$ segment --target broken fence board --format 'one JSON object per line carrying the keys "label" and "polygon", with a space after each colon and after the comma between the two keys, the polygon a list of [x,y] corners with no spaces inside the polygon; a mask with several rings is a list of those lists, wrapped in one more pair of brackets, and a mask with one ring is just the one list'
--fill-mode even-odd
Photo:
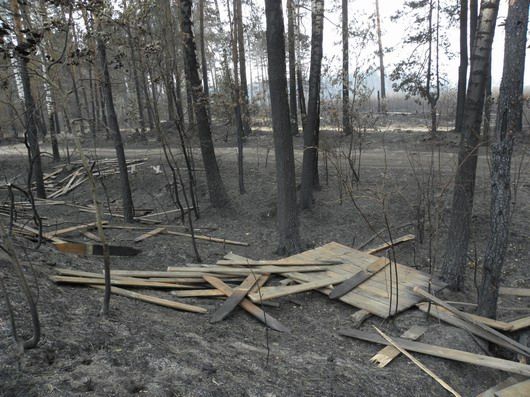
{"label": "broken fence board", "polygon": [[525,328],[529,328],[530,326],[530,316],[528,316],[512,321],[509,323],[512,327],[511,331],[513,332],[518,331]]}
{"label": "broken fence board", "polygon": [[[70,242],[53,242],[54,247],[58,250],[65,253],[70,253],[80,255],[85,255],[104,256],[104,246],[100,244],[90,244]],[[137,249],[131,247],[125,246],[118,246],[108,245],[108,254],[111,256],[134,256],[138,255],[141,251]]]}
{"label": "broken fence board", "polygon": [[246,275],[255,273],[259,274],[270,273],[307,272],[320,272],[326,270],[325,267],[319,266],[294,266],[290,267],[274,266],[264,266],[250,269],[248,268],[236,268],[221,266],[191,266],[187,267],[179,266],[171,266],[167,268],[168,272],[179,272],[183,273],[188,272],[199,272],[212,273],[231,274]]}
{"label": "broken fence board", "polygon": [[171,291],[170,294],[179,297],[224,297],[226,296],[223,292],[218,289],[204,289],[200,290],[191,290],[175,291]]}
{"label": "broken fence board", "polygon": [[[481,355],[464,351],[418,342],[408,340],[399,338],[393,338],[401,347],[407,350],[437,357],[500,370],[526,376],[530,376],[530,366],[516,362],[488,356]],[[344,330],[339,332],[340,335],[379,344],[390,345],[386,340],[379,335],[374,333],[369,333],[357,330]]]}
{"label": "broken fence board", "polygon": [[530,297],[530,288],[518,288],[504,287],[500,287],[499,292],[500,295],[518,296],[521,297]]}
{"label": "broken fence board", "polygon": [[[268,327],[274,330],[281,332],[289,332],[289,329],[273,317],[265,312],[259,307],[250,301],[250,300],[246,298],[241,301],[239,305],[246,311],[263,323]],[[208,276],[204,276],[204,279],[214,287],[222,291],[226,296],[230,296],[232,293],[232,288],[227,285],[221,280],[215,277]]]}
{"label": "broken fence board", "polygon": [[[189,285],[183,285],[170,283],[152,282],[145,281],[141,280],[135,280],[128,278],[120,278],[116,279],[111,279],[111,285],[116,285],[133,287],[156,288],[169,288],[173,289],[180,288],[189,288]],[[105,280],[102,278],[93,278],[69,276],[50,276],[51,280],[57,283],[79,284],[83,284],[85,285],[89,284],[100,285],[105,284]]]}
{"label": "broken fence board", "polygon": [[[488,318],[473,314],[467,312],[467,315],[471,317],[477,321],[482,323],[492,328],[504,331],[513,331],[513,324]],[[430,315],[447,322],[451,324],[451,320],[448,318],[457,318],[451,312],[444,308],[440,306],[435,304],[431,304]],[[423,302],[416,305],[420,310],[426,313],[429,311],[429,302]],[[449,319],[449,321],[445,320]]]}
{"label": "broken fence board", "polygon": [[508,387],[497,392],[495,392],[495,397],[521,397],[530,396],[530,379],[526,380]]}
{"label": "broken fence board", "polygon": [[[98,227],[97,226],[97,222],[92,222],[94,223],[89,223],[70,227],[56,230],[55,231],[43,233],[43,237],[47,239],[51,239],[54,237],[61,236],[67,234],[69,234],[75,232],[84,231]],[[102,223],[103,225],[108,223],[107,221],[103,221]]]}
{"label": "broken fence board", "polygon": [[[530,356],[530,349],[523,345],[475,319],[466,313],[459,310],[446,303],[442,300],[415,286],[413,290],[416,294],[420,295],[443,307],[460,319],[470,323],[472,326],[465,328],[469,331],[491,342],[499,345],[518,353],[526,356]],[[475,330],[477,326],[480,330]]]}
{"label": "broken fence board", "polygon": [[134,239],[134,243],[137,243],[149,238],[157,235],[166,231],[166,229],[162,227],[159,227],[141,235],[138,237]]}
{"label": "broken fence board", "polygon": [[240,285],[233,289],[232,288],[232,293],[223,303],[213,314],[210,320],[210,323],[214,323],[219,322],[226,318],[239,304],[246,296],[250,290],[256,283],[258,279],[255,274],[250,274]]}
{"label": "broken fence board", "polygon": [[[370,363],[371,362],[377,363],[379,368],[383,368],[400,355],[400,351],[393,346],[386,346],[370,359]],[[401,338],[409,340],[416,340],[420,338],[425,332],[428,328],[421,326],[413,326],[402,334]]]}
{"label": "broken fence board", "polygon": [[366,269],[360,271],[353,276],[349,278],[334,288],[329,295],[329,299],[336,299],[346,294],[370,278],[379,271],[385,268],[390,262],[387,258],[380,258],[374,262],[369,265]]}
{"label": "broken fence board", "polygon": [[522,377],[520,377],[516,375],[517,376],[511,376],[500,383],[477,395],[477,397],[495,397],[495,393],[508,387],[516,384],[522,381]]}
{"label": "broken fence board", "polygon": [[372,255],[393,247],[398,245],[415,239],[415,235],[411,234],[406,235],[393,240],[391,244],[391,242],[387,242],[379,246],[366,250],[367,253],[372,254]]}
{"label": "broken fence board", "polygon": [[374,327],[379,334],[396,349],[403,354],[413,362],[417,366],[423,371],[430,376],[445,389],[456,397],[460,397],[462,396],[447,383],[417,359],[391,338],[374,326]]}
{"label": "broken fence board", "polygon": [[[114,294],[123,296],[158,305],[174,309],[191,312],[198,313],[206,313],[207,311],[205,308],[197,306],[187,304],[175,301],[164,299],[149,295],[142,294],[116,287],[111,287],[111,292]],[[104,289],[104,286],[94,285],[90,285],[91,287],[99,289]]]}
{"label": "broken fence board", "polygon": [[[201,235],[195,234],[193,237],[197,240],[212,242],[228,245],[249,246],[248,243],[230,240],[219,238]],[[166,230],[165,234],[184,237],[192,238],[191,234]]]}

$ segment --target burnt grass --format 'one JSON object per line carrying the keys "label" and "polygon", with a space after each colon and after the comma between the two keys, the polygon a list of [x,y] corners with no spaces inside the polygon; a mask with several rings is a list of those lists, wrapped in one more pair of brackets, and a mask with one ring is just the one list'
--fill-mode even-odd
{"label": "burnt grass", "polygon": [[[102,259],[61,254],[46,243],[37,249],[35,242],[20,238],[16,241],[32,291],[37,297],[43,337],[37,348],[21,353],[14,344],[4,299],[0,307],[0,396],[124,396],[128,395],[175,396],[446,396],[447,392],[406,358],[400,357],[382,370],[368,361],[382,346],[338,336],[338,330],[353,327],[351,316],[357,309],[329,299],[315,291],[277,299],[279,306],[264,309],[291,329],[287,335],[269,331],[240,309],[221,323],[209,324],[209,315],[181,312],[113,295],[109,317],[100,316],[102,291],[80,286],[56,285],[48,279],[57,266],[97,272],[102,271]],[[427,271],[433,266],[435,273],[441,263],[447,226],[458,138],[451,132],[431,141],[423,132],[368,133],[364,139],[359,183],[352,190],[356,205],[345,191],[340,195],[335,156],[328,155],[326,172],[324,153],[320,157],[320,190],[316,191],[314,209],[301,212],[301,235],[307,249],[332,241],[357,247],[385,226],[385,215],[392,226],[409,225],[393,231],[393,237],[418,232],[418,206],[429,170],[418,166],[415,160],[435,155],[437,168],[434,195],[439,204],[440,223],[435,227],[425,222],[424,239],[395,248],[398,262]],[[229,251],[255,259],[276,259],[275,166],[270,132],[257,130],[245,142],[245,195],[238,194],[236,154],[232,142],[223,142],[225,131],[219,130],[216,136],[221,171],[232,200],[232,208],[220,211],[209,206],[204,176],[199,172],[198,191],[202,216],[193,223],[200,233],[250,243],[249,248],[197,242],[203,262],[214,263]],[[530,188],[528,168],[523,165],[519,180],[509,249],[503,275],[503,286],[528,287]],[[174,209],[164,174],[156,175],[150,165],[164,164],[155,138],[143,143],[130,137],[125,140],[129,158],[150,157],[131,177],[134,201],[137,208]],[[387,320],[371,316],[360,328],[372,333],[374,325],[396,337],[413,325],[429,326],[420,341],[485,354],[480,345],[465,331],[428,318],[415,308]],[[190,239],[160,235],[135,245],[143,251],[134,258],[112,258],[113,268],[164,271],[167,266],[195,262]],[[464,293],[445,291],[440,295],[448,300],[476,302],[475,278],[480,281],[480,269],[488,234],[489,186],[487,169],[479,172],[474,214],[472,251]],[[475,395],[506,378],[507,374],[486,368],[415,354],[420,360],[464,396]],[[28,311],[10,264],[0,256],[4,280],[15,311],[19,333],[27,338],[31,332]],[[39,209],[50,229],[94,221],[94,216],[66,206],[44,206]],[[25,175],[26,166],[23,152],[0,155],[0,174],[10,177]],[[142,231],[107,230],[111,242],[128,246]],[[90,205],[91,201],[87,183],[60,199]],[[349,139],[329,131],[322,134],[323,147],[341,146],[347,150]],[[119,179],[116,175],[103,180],[109,199],[119,205]],[[499,306],[530,310],[528,298],[501,297]],[[222,301],[215,299],[180,298],[184,301],[206,307],[211,313]],[[509,320],[529,314],[511,309],[499,309],[499,318]],[[528,152],[528,136],[522,138],[513,164],[519,165],[522,152]],[[109,157],[111,142],[97,142],[101,157]],[[161,222],[185,228],[178,217],[170,215]],[[139,291],[172,299],[168,292],[151,290]],[[296,149],[301,149],[302,137],[294,137]],[[300,170],[301,152],[297,152],[297,174]],[[45,173],[54,165],[45,158]],[[496,352],[504,357],[513,358],[507,352]],[[382,243],[377,238],[368,247]],[[70,238],[86,241],[81,235]],[[93,143],[86,141],[87,152]]]}

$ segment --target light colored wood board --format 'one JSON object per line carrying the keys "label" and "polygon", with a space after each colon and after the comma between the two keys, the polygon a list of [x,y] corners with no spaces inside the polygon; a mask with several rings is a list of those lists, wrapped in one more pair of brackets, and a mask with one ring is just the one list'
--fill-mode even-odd
{"label": "light colored wood board", "polygon": [[179,297],[222,297],[226,296],[223,292],[217,289],[203,289],[201,290],[187,290],[171,291],[170,294]]}
{"label": "light colored wood board", "polygon": [[[457,361],[491,368],[526,376],[530,376],[530,366],[512,361],[468,352],[449,348],[412,341],[400,338],[393,338],[401,347],[407,350],[412,351],[445,359]],[[339,334],[345,336],[377,344],[389,345],[389,343],[378,334],[365,332],[357,330],[349,330],[345,331],[340,331]]]}
{"label": "light colored wood board", "polygon": [[[207,311],[205,308],[180,302],[164,299],[149,295],[142,294],[116,287],[111,287],[111,292],[114,294],[119,295],[162,306],[174,309],[191,312],[198,313],[206,313]],[[99,289],[104,289],[104,286],[94,285],[90,285],[91,287]]]}
{"label": "light colored wood board", "polygon": [[504,287],[500,287],[499,292],[500,295],[518,296],[521,297],[530,297],[530,288],[518,288]]}
{"label": "light colored wood board", "polygon": [[511,376],[500,383],[496,385],[477,395],[477,397],[495,397],[495,392],[499,391],[522,381],[524,379],[523,378],[517,375],[513,375],[515,376]]}
{"label": "light colored wood board", "polygon": [[[340,298],[342,302],[367,310],[374,314],[384,318],[389,316],[390,266],[375,275],[357,288]],[[331,272],[339,274],[349,273],[353,274],[359,270],[363,270],[371,263],[380,258],[337,243],[333,242],[323,246],[280,260],[287,263],[302,260],[310,260],[315,257],[343,260],[344,264],[330,267],[327,273]],[[407,309],[422,300],[410,293],[410,286],[418,284],[427,287],[431,276],[409,267],[397,263],[398,277],[398,312]],[[302,280],[298,279],[297,281],[307,282],[314,281],[322,277],[318,272],[310,273]],[[430,289],[436,292],[446,286],[438,280],[434,279]],[[286,276],[294,279],[289,272]],[[396,301],[393,297],[393,309]],[[391,291],[396,294],[396,287]],[[326,293],[326,289],[322,289],[321,292]],[[394,264],[391,269],[394,273]]]}
{"label": "light colored wood board", "polygon": [[266,273],[261,275],[257,283],[253,286],[249,292],[249,294],[255,293],[259,293],[260,289],[264,287],[265,283],[266,284],[270,277],[270,274]]}
{"label": "light colored wood board", "polygon": [[[50,232],[43,233],[43,237],[47,239],[51,239],[54,237],[61,236],[67,234],[74,233],[72,232],[84,231],[97,227],[97,222],[92,222],[94,223],[90,223],[79,225],[73,226],[66,228],[60,229]],[[108,222],[103,220],[102,224],[107,224]]]}
{"label": "light colored wood board", "polygon": [[365,320],[371,316],[372,316],[372,314],[364,309],[361,309],[357,311],[351,316],[351,319],[353,323],[353,327],[355,328],[359,328]]}
{"label": "light colored wood board", "polygon": [[[467,330],[493,343],[529,357],[530,355],[530,348],[523,345],[490,327],[476,320],[467,313],[461,311],[444,302],[444,301],[418,287],[414,287],[413,291],[417,294],[443,307],[460,319],[471,325],[466,327]],[[477,332],[477,327],[479,330],[481,332]]]}
{"label": "light colored wood board", "polygon": [[387,242],[371,249],[366,250],[367,253],[371,254],[375,254],[401,244],[405,242],[411,241],[415,239],[415,235],[411,234],[408,234],[393,240],[392,242]]}
{"label": "light colored wood board", "polygon": [[[122,278],[117,278],[111,279],[111,285],[116,285],[133,287],[154,288],[168,288],[172,289],[183,288],[189,288],[189,285],[184,285],[169,283],[151,282],[139,280],[133,280],[129,278],[126,279]],[[85,285],[90,284],[97,285],[101,285],[105,284],[105,280],[102,278],[89,278],[85,277],[63,276],[50,276],[51,280],[57,283],[78,284],[83,284]]]}
{"label": "light colored wood board", "polygon": [[140,242],[149,238],[157,235],[166,231],[166,229],[162,227],[159,227],[141,235],[134,239],[134,243],[136,243]]}
{"label": "light colored wood board", "polygon": [[228,316],[241,302],[246,296],[250,290],[257,282],[259,277],[254,274],[249,274],[243,281],[240,285],[232,289],[232,293],[211,316],[210,321],[212,323],[220,322]]}
{"label": "light colored wood board", "polygon": [[[213,274],[209,272],[195,272],[161,271],[123,270],[111,270],[111,275],[116,276],[138,277],[143,278],[155,277],[160,278],[202,278],[203,275],[208,274]],[[216,277],[221,278],[235,278],[234,275],[224,275],[216,275]]]}
{"label": "light colored wood board", "polygon": [[89,239],[97,242],[101,242],[99,236],[95,235],[95,234],[88,231],[85,231],[81,233],[83,236]]}
{"label": "light colored wood board", "polygon": [[528,316],[510,322],[510,323],[512,327],[511,331],[513,332],[518,331],[525,328],[529,328],[530,326],[530,316]]}
{"label": "light colored wood board", "polygon": [[306,283],[288,286],[281,286],[265,287],[261,289],[260,293],[254,293],[249,295],[249,298],[255,303],[268,300],[312,290],[339,283],[345,280],[349,276],[337,276],[333,277],[323,277],[322,279]]}
{"label": "light colored wood board", "polygon": [[212,273],[245,275],[252,274],[262,274],[266,273],[273,274],[278,274],[292,272],[321,272],[326,269],[321,266],[284,266],[263,266],[250,269],[248,268],[240,268],[221,266],[189,266],[185,267],[181,266],[170,266],[166,269],[170,272],[178,272],[182,273],[189,272],[199,272]]}
{"label": "light colored wood board", "polygon": [[[471,317],[475,319],[475,320],[493,328],[504,331],[511,331],[513,328],[513,324],[508,323],[476,315],[471,313],[466,313]],[[439,319],[444,320],[448,317],[456,317],[452,314],[446,309],[440,306],[435,304],[431,304],[430,314]],[[427,313],[429,309],[429,302],[422,302],[416,305],[423,312]]]}
{"label": "light colored wood board", "polygon": [[[370,363],[371,362],[377,363],[379,368],[383,368],[400,355],[400,351],[393,346],[386,346],[370,359]],[[427,329],[426,327],[418,326],[413,326],[402,334],[401,337],[402,338],[410,340],[417,340],[424,334]]]}
{"label": "light colored wood board", "polygon": [[[259,307],[246,298],[244,298],[239,304],[242,308],[270,328],[280,332],[289,332],[289,329],[273,317],[266,313]],[[230,296],[232,293],[232,289],[221,280],[215,277],[209,276],[204,276],[205,280],[209,283],[215,288],[221,290],[226,296]]]}
{"label": "light colored wood board", "polygon": [[[226,245],[249,246],[248,243],[230,240],[225,239],[195,234],[194,238],[197,240],[212,242]],[[166,230],[165,234],[176,236],[192,238],[192,234],[185,233]]]}
{"label": "light colored wood board", "polygon": [[495,397],[521,397],[530,396],[530,379],[521,382],[513,385],[494,393]]}

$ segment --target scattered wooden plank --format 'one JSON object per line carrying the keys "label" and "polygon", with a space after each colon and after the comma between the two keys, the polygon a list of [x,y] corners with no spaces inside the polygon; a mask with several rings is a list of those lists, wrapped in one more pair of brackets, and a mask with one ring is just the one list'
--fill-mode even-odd
{"label": "scattered wooden plank", "polygon": [[286,263],[281,260],[253,260],[231,253],[226,254],[223,260],[217,261],[217,265],[228,266],[317,266],[336,265],[343,264],[343,262],[339,260],[324,260],[326,259],[319,260],[291,261]]}
{"label": "scattered wooden plank", "polygon": [[[393,338],[401,347],[407,350],[437,357],[500,370],[526,376],[530,376],[530,366],[516,362],[467,352],[459,350],[412,341],[400,338]],[[339,332],[340,335],[379,344],[390,345],[390,343],[377,334],[364,332],[357,330],[344,330]]]}
{"label": "scattered wooden plank", "polygon": [[[479,322],[480,322],[490,327],[503,331],[510,331],[513,329],[513,325],[509,323],[492,319],[469,313],[467,315]],[[451,322],[451,318],[456,318],[451,312],[444,308],[440,306],[435,304],[431,304],[430,313],[433,316],[439,319],[447,322],[451,324],[456,325],[454,322]],[[423,302],[416,305],[420,310],[426,313],[429,311],[429,303]]]}
{"label": "scattered wooden plank", "polygon": [[[89,255],[100,256],[104,255],[104,246],[100,244],[87,244],[83,243],[63,242],[53,242],[54,247],[58,250],[62,252],[75,254],[80,255]],[[118,246],[108,245],[108,251],[110,256],[134,256],[138,255],[141,251],[137,249],[131,247],[123,246]]]}
{"label": "scattered wooden plank", "polygon": [[495,397],[495,392],[497,392],[508,387],[518,383],[523,379],[515,376],[510,376],[510,377],[506,379],[502,382],[477,395],[477,397]]}
{"label": "scattered wooden plank", "polygon": [[[248,243],[230,240],[219,238],[201,235],[195,234],[194,237],[197,240],[212,242],[218,243],[226,245],[249,246],[249,244]],[[192,238],[191,234],[166,230],[165,234],[184,237]]]}
{"label": "scattered wooden plank", "polygon": [[444,388],[456,397],[461,397],[461,395],[448,384],[408,352],[398,344],[391,338],[385,334],[376,327],[374,327],[378,333],[396,349],[400,352],[406,356],[416,365],[422,370],[430,376]]}
{"label": "scattered wooden plank", "polygon": [[82,235],[87,238],[94,241],[99,242],[101,242],[100,237],[88,231],[84,231],[86,232],[82,232]]}
{"label": "scattered wooden plank", "polygon": [[526,380],[508,387],[497,392],[495,392],[495,397],[519,397],[530,396],[530,379]]}
{"label": "scattered wooden plank", "polygon": [[372,313],[363,309],[361,309],[357,311],[351,316],[354,328],[359,328],[365,320],[371,316],[372,316]]}
{"label": "scattered wooden plank", "polygon": [[167,230],[163,227],[159,227],[141,235],[138,237],[134,239],[134,243],[137,243],[149,238],[157,235],[166,231]]}
{"label": "scattered wooden plank", "polygon": [[[160,298],[154,296],[142,294],[116,287],[111,287],[111,292],[114,294],[123,296],[154,304],[162,306],[179,310],[197,313],[206,313],[207,311],[205,308],[184,303]],[[90,285],[91,287],[99,289],[104,289],[104,286],[94,285]]]}
{"label": "scattered wooden plank", "polygon": [[[289,329],[273,317],[265,312],[259,307],[252,303],[249,299],[245,298],[240,302],[240,306],[246,311],[251,314],[256,318],[263,323],[268,327],[274,330],[281,332],[289,332]],[[214,287],[222,291],[226,296],[230,296],[232,293],[232,289],[221,280],[215,277],[208,276],[204,276],[204,279]]]}
{"label": "scattered wooden plank", "polygon": [[415,239],[415,235],[411,234],[407,234],[407,235],[401,237],[393,240],[393,242],[387,242],[383,244],[368,250],[366,250],[367,253],[372,254],[372,255],[380,252],[390,248]]}
{"label": "scattered wooden plank", "polygon": [[499,292],[500,295],[518,296],[521,297],[530,297],[530,288],[518,288],[504,287],[500,287]]}
{"label": "scattered wooden plank", "polygon": [[248,268],[236,268],[221,266],[171,266],[166,269],[170,272],[179,272],[183,273],[188,272],[201,272],[211,273],[230,274],[247,275],[255,273],[260,274],[268,273],[273,274],[292,272],[318,272],[326,270],[326,268],[321,266],[294,266],[290,267],[278,266],[264,266],[250,269]]}
{"label": "scattered wooden plank", "polygon": [[269,279],[270,278],[270,274],[266,273],[264,274],[262,274],[258,280],[258,282],[250,289],[249,294],[256,293],[260,293],[261,288],[264,286]]}
{"label": "scattered wooden plank", "polygon": [[[469,327],[466,329],[483,338],[513,351],[524,355],[530,358],[530,349],[523,345],[488,326],[476,320],[467,313],[461,311],[449,305],[442,300],[432,295],[418,287],[414,287],[413,290],[415,293],[424,297],[441,306],[449,311],[457,317],[475,326],[475,327]],[[481,328],[479,332],[475,331],[476,327]]]}
{"label": "scattered wooden plank", "polygon": [[[92,222],[94,223],[90,223],[79,225],[73,226],[66,228],[60,229],[55,231],[43,233],[43,237],[47,239],[51,239],[54,237],[60,236],[76,232],[89,230],[97,227],[97,222]],[[103,220],[102,224],[107,224],[108,222]]]}
{"label": "scattered wooden plank", "polygon": [[205,271],[195,272],[164,271],[146,271],[124,270],[111,270],[111,276],[120,276],[133,277],[148,278],[152,277],[161,278],[178,278],[182,277],[187,278],[202,278],[202,276],[206,274],[214,275],[218,278],[228,278],[232,279],[235,278],[233,274],[215,274],[208,272],[206,268]]}
{"label": "scattered wooden plank", "polygon": [[332,277],[326,277],[319,280],[295,285],[283,286],[265,287],[261,289],[260,293],[249,294],[249,298],[255,303],[281,297],[326,287],[342,282],[347,276],[340,276],[339,275]]}
{"label": "scattered wooden plank", "polygon": [[355,288],[359,285],[367,280],[379,271],[385,268],[390,262],[387,258],[380,258],[374,262],[369,265],[365,270],[360,271],[352,277],[343,282],[334,288],[329,295],[330,299],[335,299],[339,298],[343,296]]}
{"label": "scattered wooden plank", "polygon": [[518,331],[522,329],[530,327],[530,316],[528,316],[510,322],[509,324],[512,326],[511,331],[513,332]]}
{"label": "scattered wooden plank", "polygon": [[[128,278],[120,278],[116,279],[111,279],[111,285],[127,286],[132,287],[157,288],[168,288],[172,289],[181,288],[189,288],[189,286],[170,283],[152,282],[140,280],[135,280]],[[57,283],[79,284],[83,284],[85,285],[89,284],[94,285],[104,285],[106,281],[102,278],[93,278],[69,276],[50,276],[51,280]]]}
{"label": "scattered wooden plank", "polygon": [[218,309],[213,314],[210,320],[210,323],[214,323],[219,322],[226,318],[239,304],[246,296],[250,290],[256,283],[258,280],[255,274],[251,274],[245,278],[245,280],[239,286],[232,290],[232,293]]}
{"label": "scattered wooden plank", "polygon": [[218,289],[203,289],[201,290],[195,290],[171,291],[170,294],[179,297],[224,297],[226,296],[223,292]]}
{"label": "scattered wooden plank", "polygon": [[[399,356],[400,352],[399,350],[392,346],[386,346],[370,359],[371,362],[377,363],[379,368],[382,368],[386,366],[392,361]],[[427,329],[426,327],[418,326],[413,326],[402,334],[400,337],[409,340],[417,340],[424,334]]]}
{"label": "scattered wooden plank", "polygon": [[[138,217],[138,219],[142,219],[154,217],[159,216],[164,216],[168,214],[179,212],[181,212],[181,209],[171,209],[173,210],[161,211],[163,212],[153,213],[149,214]],[[182,209],[184,209],[184,211],[192,210],[194,208],[192,207],[187,207]]]}

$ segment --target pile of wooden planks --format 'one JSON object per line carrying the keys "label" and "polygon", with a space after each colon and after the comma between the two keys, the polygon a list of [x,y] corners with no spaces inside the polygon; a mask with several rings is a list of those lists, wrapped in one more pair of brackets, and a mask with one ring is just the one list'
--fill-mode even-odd
{"label": "pile of wooden planks", "polygon": [[[68,165],[60,165],[54,171],[44,175],[44,179],[45,187],[48,192],[48,199],[55,199],[69,193],[84,183],[88,178],[87,173],[80,160],[76,162],[72,162]],[[103,178],[109,176],[114,175],[119,173],[117,159],[98,159],[91,162],[95,165],[92,170],[92,174],[96,177]],[[147,158],[141,159],[131,159],[127,160],[127,166],[130,172],[134,170],[136,166],[146,163]],[[67,175],[63,175],[65,171],[68,171]]]}

